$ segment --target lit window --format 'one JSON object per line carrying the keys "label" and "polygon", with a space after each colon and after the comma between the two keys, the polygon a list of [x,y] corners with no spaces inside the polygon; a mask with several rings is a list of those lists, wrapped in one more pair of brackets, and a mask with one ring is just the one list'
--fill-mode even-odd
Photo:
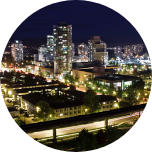
{"label": "lit window", "polygon": [[13,93],[10,91],[8,91],[8,94],[11,95]]}

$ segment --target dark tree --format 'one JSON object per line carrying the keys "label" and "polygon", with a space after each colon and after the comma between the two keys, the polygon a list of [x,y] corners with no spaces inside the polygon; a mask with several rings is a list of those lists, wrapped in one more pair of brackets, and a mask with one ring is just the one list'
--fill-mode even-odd
{"label": "dark tree", "polygon": [[36,116],[44,121],[48,120],[50,116],[51,112],[50,113],[50,108],[49,104],[45,101],[42,100],[38,102],[36,106],[36,111],[37,109],[36,114]]}
{"label": "dark tree", "polygon": [[133,86],[135,89],[144,90],[145,83],[141,78],[139,81],[135,82]]}
{"label": "dark tree", "polygon": [[24,123],[19,117],[15,119],[15,121],[19,126],[24,125]]}
{"label": "dark tree", "polygon": [[75,142],[75,151],[85,151],[92,150],[97,148],[97,144],[95,136],[94,137],[93,133],[88,132],[88,130],[84,129],[79,133],[79,136],[74,140]]}
{"label": "dark tree", "polygon": [[109,95],[113,95],[113,92],[117,90],[115,89],[114,85],[110,85],[109,90],[108,88],[108,93]]}
{"label": "dark tree", "polygon": [[118,86],[117,96],[118,98],[122,98],[122,94],[123,92],[121,88],[119,87]]}
{"label": "dark tree", "polygon": [[124,101],[120,101],[119,104],[119,108],[124,108],[128,107],[133,106],[132,103]]}
{"label": "dark tree", "polygon": [[97,133],[96,137],[97,139],[97,143],[100,145],[104,145],[106,142],[106,137],[102,129],[100,129]]}
{"label": "dark tree", "polygon": [[30,73],[26,75],[24,79],[24,83],[27,84],[32,84],[36,81],[33,79],[33,74],[30,74]]}
{"label": "dark tree", "polygon": [[117,126],[108,126],[107,128],[106,126],[105,133],[106,138],[108,141],[108,143],[111,143],[115,141],[121,137],[121,133],[122,135],[120,128],[119,130]]}
{"label": "dark tree", "polygon": [[99,102],[100,98],[101,97],[97,96],[96,92],[92,90],[89,90],[85,96],[84,96],[83,100],[85,108],[88,109],[89,114],[90,113],[94,113],[97,109],[98,111],[99,106],[98,108],[99,104]]}

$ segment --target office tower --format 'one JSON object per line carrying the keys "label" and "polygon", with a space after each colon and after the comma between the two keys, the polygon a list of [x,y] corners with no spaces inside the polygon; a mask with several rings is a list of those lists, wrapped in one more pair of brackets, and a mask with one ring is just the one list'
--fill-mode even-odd
{"label": "office tower", "polygon": [[139,54],[143,52],[143,44],[135,44],[133,45],[128,45],[124,46],[124,53],[126,56],[127,57],[136,57],[136,55],[141,55]]}
{"label": "office tower", "polygon": [[39,61],[39,57],[38,54],[34,54],[34,63],[38,62]]}
{"label": "office tower", "polygon": [[93,38],[88,41],[88,52],[89,62],[91,62],[97,60],[101,62],[101,64],[108,64],[108,52],[106,52],[106,43],[105,43],[100,40],[100,36],[94,36]]}
{"label": "office tower", "polygon": [[54,25],[53,28],[54,44],[54,73],[57,74],[65,74],[70,72],[72,68],[72,36],[72,25],[67,25],[67,23],[63,23],[65,22],[61,23],[57,24],[59,25]]}
{"label": "office tower", "polygon": [[23,45],[21,41],[15,40],[14,43],[11,44],[11,54],[14,60],[14,61],[18,62],[22,62],[20,61],[23,60]]}
{"label": "office tower", "polygon": [[38,52],[38,57],[39,55],[38,59],[39,61],[46,62],[47,51],[47,47],[46,49],[45,45],[41,45],[41,47],[39,47]]}
{"label": "office tower", "polygon": [[94,59],[94,61],[101,61],[99,62],[103,65],[108,65],[108,52],[95,52],[93,53]]}
{"label": "office tower", "polygon": [[129,58],[133,56],[132,46],[131,45],[127,45],[125,46],[124,47],[124,54],[125,54],[127,58]]}
{"label": "office tower", "polygon": [[88,53],[88,46],[86,44],[82,43],[79,45],[78,46],[78,56],[81,56],[86,55],[87,57]]}
{"label": "office tower", "polygon": [[114,54],[117,59],[117,57],[122,58],[123,56],[122,47],[118,46],[113,48],[114,50]]}
{"label": "office tower", "polygon": [[50,62],[53,62],[54,60],[54,36],[52,35],[47,35],[47,45],[46,43],[47,47],[47,59],[46,60]]}
{"label": "office tower", "polygon": [[138,54],[143,53],[143,44],[134,44],[133,46],[132,44],[132,49],[134,54],[136,55],[140,55]]}

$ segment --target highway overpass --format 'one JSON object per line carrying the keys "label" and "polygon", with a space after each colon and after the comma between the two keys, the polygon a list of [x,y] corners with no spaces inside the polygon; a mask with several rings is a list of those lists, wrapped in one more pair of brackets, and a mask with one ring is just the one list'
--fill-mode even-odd
{"label": "highway overpass", "polygon": [[105,127],[109,126],[108,125],[108,119],[109,119],[121,116],[123,115],[127,115],[131,113],[138,112],[140,117],[140,111],[143,111],[146,105],[147,104],[141,104],[143,105],[138,105],[130,107],[113,110],[109,111],[96,113],[92,114],[78,116],[74,117],[66,118],[55,120],[45,122],[41,122],[32,124],[24,125],[20,126],[22,130],[26,132],[27,133],[38,132],[40,131],[53,129],[53,139],[56,140],[56,129],[57,129],[70,126],[74,126],[87,123],[90,122],[90,123],[96,121],[100,121],[105,120]]}

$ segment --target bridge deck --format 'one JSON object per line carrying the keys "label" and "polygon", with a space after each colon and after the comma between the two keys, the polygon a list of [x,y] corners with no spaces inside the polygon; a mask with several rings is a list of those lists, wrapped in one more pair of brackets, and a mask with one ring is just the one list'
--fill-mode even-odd
{"label": "bridge deck", "polygon": [[124,108],[108,111],[102,112],[91,114],[78,116],[74,117],[66,118],[55,120],[45,122],[41,122],[32,124],[24,125],[20,126],[22,130],[26,132],[27,133],[37,132],[39,131],[52,129],[57,128],[55,129],[59,128],[71,126],[82,124],[88,123],[89,122],[98,121],[106,119],[114,118],[120,116],[144,110],[146,104],[141,104],[143,105],[138,105],[130,107]]}

